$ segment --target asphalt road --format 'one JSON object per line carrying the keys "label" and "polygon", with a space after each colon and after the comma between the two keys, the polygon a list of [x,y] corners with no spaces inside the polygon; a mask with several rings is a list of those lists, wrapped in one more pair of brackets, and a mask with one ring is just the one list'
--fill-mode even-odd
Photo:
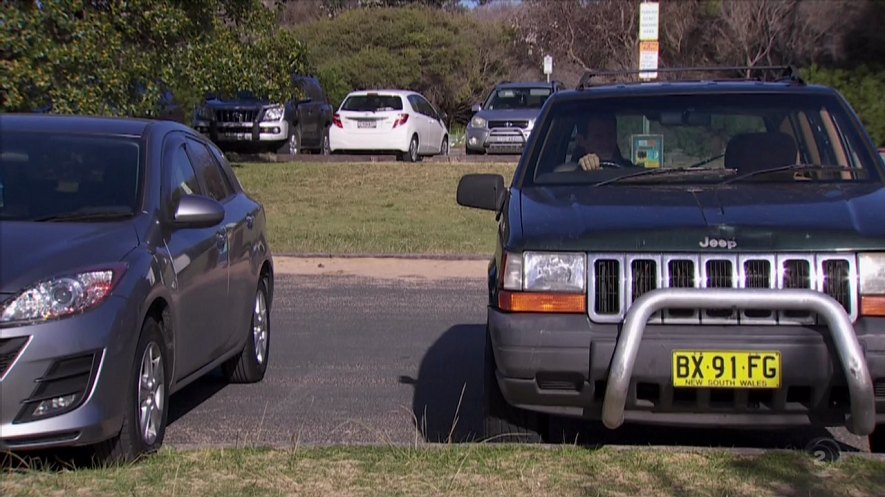
{"label": "asphalt road", "polygon": [[[172,396],[165,444],[172,446],[273,446],[361,444],[402,445],[442,441],[461,442],[475,440],[480,428],[481,366],[485,312],[485,282],[479,279],[454,279],[423,281],[413,279],[383,280],[352,276],[308,275],[277,275],[272,318],[270,366],[263,382],[251,385],[227,385],[216,372]],[[626,426],[612,433],[600,425],[566,426],[557,424],[553,430],[578,429],[579,441],[590,444],[757,448],[801,448],[814,438],[830,435],[825,431],[809,429],[788,431],[695,430]],[[866,441],[841,429],[832,431],[844,451],[867,451]]]}

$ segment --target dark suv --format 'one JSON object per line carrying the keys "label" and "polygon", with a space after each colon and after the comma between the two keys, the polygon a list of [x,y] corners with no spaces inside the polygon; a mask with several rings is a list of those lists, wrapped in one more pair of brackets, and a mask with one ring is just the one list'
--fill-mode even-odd
{"label": "dark suv", "polygon": [[[601,420],[611,430],[625,421],[667,425],[768,427],[844,425],[855,434],[868,435],[872,451],[885,449],[885,408],[885,189],[882,166],[870,137],[846,101],[832,88],[804,84],[796,75],[772,81],[714,79],[594,85],[588,77],[577,90],[558,92],[546,101],[508,189],[500,175],[463,176],[457,191],[459,204],[499,212],[496,253],[488,268],[489,297],[485,363],[485,435],[510,434],[521,440],[543,437],[549,415]],[[593,119],[610,124],[612,144],[591,142],[605,139],[586,130]],[[599,156],[595,167],[586,167],[589,149],[606,150],[618,160]]]}

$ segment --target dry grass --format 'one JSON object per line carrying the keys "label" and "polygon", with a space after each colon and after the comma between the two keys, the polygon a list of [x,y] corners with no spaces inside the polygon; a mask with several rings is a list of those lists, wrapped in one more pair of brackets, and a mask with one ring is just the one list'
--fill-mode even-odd
{"label": "dry grass", "polygon": [[834,464],[820,463],[798,452],[774,452],[759,456],[739,455],[727,452],[695,452],[642,449],[621,450],[613,449],[590,450],[571,446],[552,448],[519,446],[449,445],[427,448],[366,447],[275,450],[251,449],[218,449],[182,452],[169,449],[132,466],[119,468],[48,471],[34,470],[0,473],[0,494],[5,496],[154,495],[185,496],[469,496],[641,496],[652,497],[683,496],[767,496],[860,497],[885,495],[885,462],[855,456]]}
{"label": "dry grass", "polygon": [[463,174],[481,172],[503,174],[508,184],[515,168],[513,164],[380,163],[338,164],[334,163],[251,163],[235,165],[234,169],[247,191],[265,204],[271,247],[276,254],[490,254],[494,250],[495,222],[493,213],[458,206],[456,202],[457,182]]}

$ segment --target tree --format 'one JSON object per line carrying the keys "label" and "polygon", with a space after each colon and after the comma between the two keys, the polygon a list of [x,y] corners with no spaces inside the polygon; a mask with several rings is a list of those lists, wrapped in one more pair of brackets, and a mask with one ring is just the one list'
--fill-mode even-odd
{"label": "tree", "polygon": [[350,90],[372,88],[399,88],[415,90],[425,94],[431,101],[457,121],[466,122],[471,104],[480,100],[493,84],[503,78],[508,70],[508,61],[501,55],[507,52],[502,25],[495,24],[478,24],[461,12],[444,12],[428,7],[378,8],[350,10],[335,18],[299,26],[294,33],[310,47],[309,62],[317,68],[320,79],[333,101],[340,101]]}

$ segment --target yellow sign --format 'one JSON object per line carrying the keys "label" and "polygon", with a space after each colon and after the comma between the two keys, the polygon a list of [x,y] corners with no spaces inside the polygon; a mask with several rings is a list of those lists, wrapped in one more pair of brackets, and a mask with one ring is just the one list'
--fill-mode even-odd
{"label": "yellow sign", "polygon": [[768,351],[673,351],[672,374],[674,387],[717,388],[781,388],[781,356],[779,352]]}

